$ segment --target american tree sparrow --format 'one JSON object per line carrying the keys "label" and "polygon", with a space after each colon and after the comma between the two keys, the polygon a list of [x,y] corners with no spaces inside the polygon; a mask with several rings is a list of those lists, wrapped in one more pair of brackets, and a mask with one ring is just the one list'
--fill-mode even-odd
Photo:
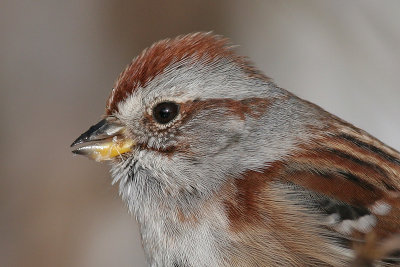
{"label": "american tree sparrow", "polygon": [[108,100],[104,118],[77,139],[72,145],[76,154],[81,154],[98,161],[111,160],[113,183],[119,182],[120,193],[139,222],[144,249],[150,266],[349,266],[394,266],[400,264],[400,154],[367,133],[279,87],[250,64],[246,59],[235,54],[225,38],[207,33],[196,33],[158,42],[142,52],[119,76]]}

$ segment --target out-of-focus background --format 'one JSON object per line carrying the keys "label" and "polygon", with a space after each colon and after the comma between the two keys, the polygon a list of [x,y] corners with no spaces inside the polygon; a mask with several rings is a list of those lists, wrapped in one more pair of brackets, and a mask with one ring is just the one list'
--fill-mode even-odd
{"label": "out-of-focus background", "polygon": [[71,154],[69,146],[74,139],[91,125],[99,120],[104,110],[106,99],[118,74],[143,48],[160,39],[194,31],[210,31],[230,37],[240,53],[249,56],[255,64],[282,87],[318,104],[333,113],[368,131],[396,149],[400,149],[400,0],[366,0],[226,1],[204,0],[184,1],[172,0],[168,1],[88,0],[54,1],[3,0],[0,4],[0,143],[1,152],[0,169],[0,266],[145,266],[136,223],[118,196],[117,188],[110,185],[108,167]]}

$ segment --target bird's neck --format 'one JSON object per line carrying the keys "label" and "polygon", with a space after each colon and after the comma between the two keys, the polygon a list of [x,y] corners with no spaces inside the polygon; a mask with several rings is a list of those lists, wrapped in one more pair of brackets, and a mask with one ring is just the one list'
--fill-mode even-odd
{"label": "bird's neck", "polygon": [[143,205],[135,215],[140,225],[143,246],[149,262],[150,266],[195,266],[200,262],[204,263],[204,266],[221,266],[223,261],[222,252],[230,242],[228,240],[228,221],[224,211],[223,203],[215,198],[211,199],[194,204],[190,210],[182,206],[166,206],[167,201],[156,200],[158,208]]}

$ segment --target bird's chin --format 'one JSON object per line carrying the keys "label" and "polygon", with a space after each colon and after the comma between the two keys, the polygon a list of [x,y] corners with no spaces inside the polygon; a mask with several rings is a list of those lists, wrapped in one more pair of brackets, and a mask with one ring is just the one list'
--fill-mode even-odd
{"label": "bird's chin", "polygon": [[112,183],[113,185],[119,182],[120,184],[120,190],[129,182],[134,182],[135,177],[135,173],[138,165],[138,162],[133,155],[124,155],[124,157],[119,157],[109,161],[111,177],[112,177]]}

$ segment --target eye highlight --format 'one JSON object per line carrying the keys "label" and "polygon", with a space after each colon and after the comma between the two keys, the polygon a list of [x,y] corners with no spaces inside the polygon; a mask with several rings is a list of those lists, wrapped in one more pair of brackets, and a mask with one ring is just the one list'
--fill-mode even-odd
{"label": "eye highlight", "polygon": [[152,112],[153,116],[153,117],[158,123],[162,124],[166,124],[170,122],[178,115],[179,111],[179,106],[177,103],[173,102],[161,102],[154,107]]}

